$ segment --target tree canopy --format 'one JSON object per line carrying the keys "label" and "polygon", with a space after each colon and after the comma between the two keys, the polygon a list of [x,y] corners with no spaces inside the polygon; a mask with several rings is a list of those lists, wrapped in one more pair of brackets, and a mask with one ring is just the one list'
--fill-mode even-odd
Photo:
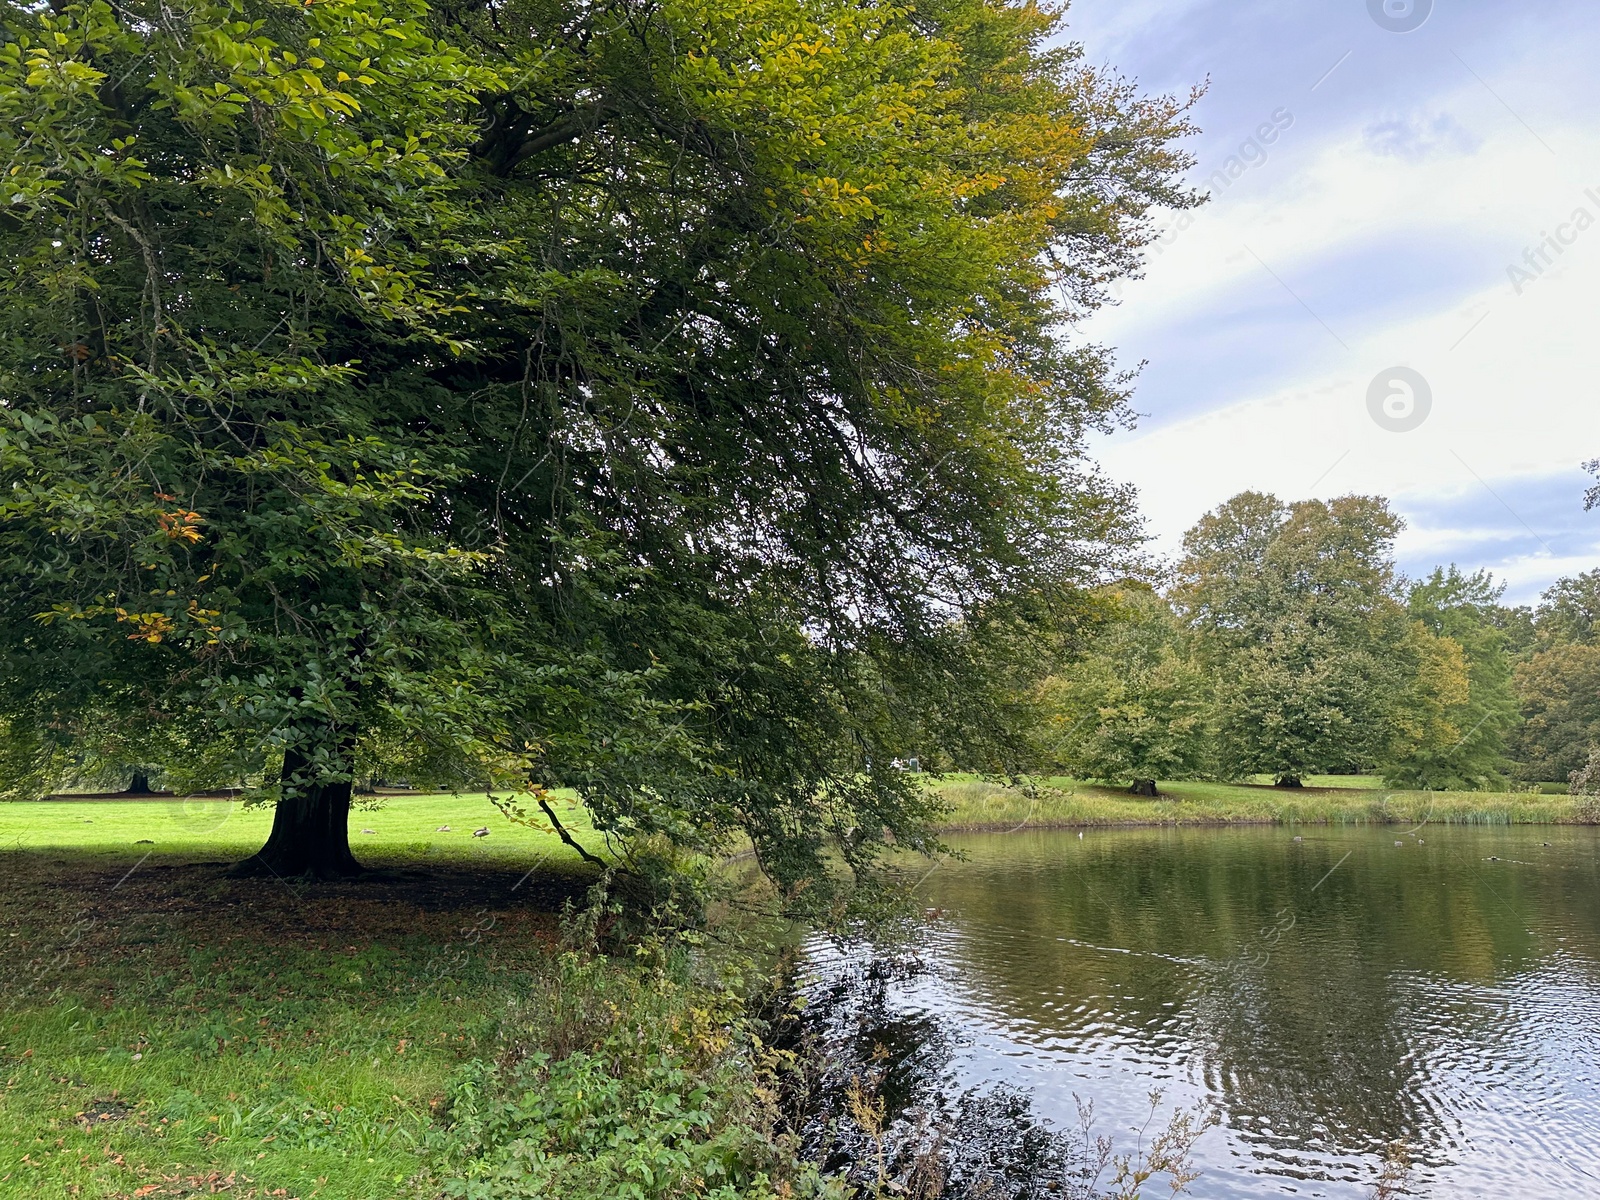
{"label": "tree canopy", "polygon": [[1186,536],[1174,597],[1199,636],[1219,692],[1219,737],[1224,743],[1223,757],[1239,774],[1270,773],[1284,783],[1376,751],[1386,728],[1386,696],[1399,678],[1381,647],[1397,637],[1385,551],[1398,526],[1386,510],[1363,501],[1340,505],[1339,513],[1316,501],[1288,507],[1271,496],[1244,492],[1204,517]]}
{"label": "tree canopy", "polygon": [[1270,774],[1281,783],[1295,785],[1306,774],[1355,770],[1408,757],[1423,748],[1444,746],[1460,735],[1448,716],[1468,700],[1466,665],[1460,646],[1412,620],[1401,601],[1391,545],[1402,524],[1380,497],[1353,496],[1287,505],[1271,496],[1246,491],[1211,512],[1187,533],[1172,597],[1197,637],[1197,650],[1216,691],[1218,758],[1230,775]]}
{"label": "tree canopy", "polygon": [[1504,786],[1509,752],[1508,737],[1518,723],[1518,708],[1500,600],[1506,588],[1481,571],[1466,576],[1455,566],[1435,569],[1429,577],[1410,586],[1407,599],[1410,614],[1430,634],[1458,645],[1466,674],[1466,690],[1463,696],[1454,661],[1442,666],[1450,675],[1430,691],[1442,707],[1434,721],[1444,727],[1443,738],[1416,738],[1384,768],[1388,782],[1412,788],[1490,790]]}
{"label": "tree canopy", "polygon": [[972,620],[1087,583],[1133,535],[1130,500],[1086,463],[1083,436],[1126,417],[1126,383],[1106,351],[1069,338],[1111,279],[1136,268],[1153,205],[1184,207],[1183,102],[1148,98],[1053,43],[1060,14],[995,0],[943,0],[918,8],[819,0],[426,6],[416,0],[237,0],[181,5],[7,5],[0,40],[0,153],[8,168],[0,247],[16,268],[0,287],[1,697],[10,791],[43,790],[71,763],[128,760],[109,730],[186,782],[252,782],[278,812],[259,870],[353,872],[343,830],[352,779],[376,772],[445,786],[578,787],[602,829],[710,845],[741,831],[791,895],[817,874],[827,834],[864,868],[886,834],[918,846],[929,801],[887,765],[925,737],[977,761],[1001,761],[1014,739],[993,707],[959,699],[980,661]]}
{"label": "tree canopy", "polygon": [[1124,585],[1106,593],[1112,608],[1088,650],[1041,685],[1040,703],[1045,713],[1041,733],[1046,758],[1079,778],[1134,782],[1145,794],[1154,794],[1156,780],[1203,778],[1212,773],[1213,708],[1210,683],[1194,655],[1183,626],[1164,599],[1147,587]]}
{"label": "tree canopy", "polygon": [[1557,581],[1545,591],[1531,618],[1533,638],[1522,661],[1516,663],[1514,679],[1524,719],[1515,736],[1514,748],[1525,778],[1559,782],[1585,767],[1600,742],[1600,570]]}

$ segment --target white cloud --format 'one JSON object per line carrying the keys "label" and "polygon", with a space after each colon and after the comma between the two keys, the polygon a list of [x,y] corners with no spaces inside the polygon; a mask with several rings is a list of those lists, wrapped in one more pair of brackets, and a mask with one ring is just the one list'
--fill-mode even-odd
{"label": "white cloud", "polygon": [[[1146,428],[1107,439],[1100,455],[1110,474],[1138,485],[1152,529],[1165,549],[1205,510],[1247,487],[1293,498],[1360,491],[1388,494],[1401,510],[1469,505],[1520,481],[1563,486],[1579,461],[1600,453],[1600,351],[1594,295],[1600,280],[1600,135],[1571,109],[1563,124],[1544,116],[1537,134],[1512,117],[1492,91],[1463,70],[1453,86],[1398,116],[1322,130],[1298,114],[1262,166],[1242,176],[1153,252],[1146,279],[1127,285],[1123,304],[1087,322],[1084,334],[1150,360],[1161,389],[1136,395]],[[1498,510],[1492,525],[1445,519],[1407,536],[1405,551],[1495,567],[1520,590],[1595,564],[1597,557],[1553,552],[1541,523]],[[1397,364],[1419,370],[1432,387],[1433,411],[1420,428],[1401,435],[1381,429],[1368,415],[1366,394],[1375,374]],[[1591,214],[1592,227],[1563,226],[1579,208]],[[1216,361],[1222,345],[1238,348],[1231,363]],[[1540,63],[1526,59],[1511,70],[1537,73]],[[1508,555],[1506,536],[1525,542]]]}
{"label": "white cloud", "polygon": [[1496,579],[1507,584],[1505,599],[1506,603],[1535,604],[1538,597],[1555,579],[1572,576],[1594,569],[1600,560],[1600,543],[1590,546],[1587,553],[1561,556],[1531,555],[1512,556],[1490,564]]}
{"label": "white cloud", "polygon": [[1463,127],[1447,112],[1428,118],[1412,116],[1393,117],[1368,125],[1363,133],[1366,148],[1376,156],[1397,157],[1414,163],[1435,156],[1471,154],[1481,143],[1481,139]]}

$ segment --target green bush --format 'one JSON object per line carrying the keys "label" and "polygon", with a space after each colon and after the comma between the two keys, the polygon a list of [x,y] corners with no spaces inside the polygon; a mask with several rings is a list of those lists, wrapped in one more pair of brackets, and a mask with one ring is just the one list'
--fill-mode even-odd
{"label": "green bush", "polygon": [[690,1196],[718,1200],[792,1200],[844,1195],[796,1157],[794,1144],[778,1123],[771,1071],[778,1057],[765,1049],[731,989],[692,979],[686,958],[675,954],[649,968],[627,967],[573,951],[561,956],[556,970],[509,1020],[496,1058],[462,1067],[448,1095],[448,1123],[435,1140],[446,1196],[474,1200],[551,1197],[573,1200],[660,1200]]}

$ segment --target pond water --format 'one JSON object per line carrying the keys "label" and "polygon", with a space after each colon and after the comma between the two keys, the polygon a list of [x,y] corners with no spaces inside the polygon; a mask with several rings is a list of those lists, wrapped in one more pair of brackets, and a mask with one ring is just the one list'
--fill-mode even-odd
{"label": "pond water", "polygon": [[[1061,1128],[1075,1124],[1075,1097],[1094,1102],[1097,1130],[1129,1149],[1155,1088],[1164,1092],[1163,1110],[1204,1102],[1221,1118],[1198,1142],[1196,1196],[1370,1197],[1389,1146],[1402,1142],[1414,1166],[1406,1193],[1443,1198],[1600,1196],[1600,837],[1589,827],[1440,827],[1271,828],[1039,832],[951,837],[968,860],[938,866],[916,894],[940,913],[915,949],[921,969],[893,975],[862,1037],[884,1042],[894,1070],[951,1093],[1002,1086],[1024,1091],[1036,1116]],[[818,939],[810,948],[822,982],[858,961]]]}

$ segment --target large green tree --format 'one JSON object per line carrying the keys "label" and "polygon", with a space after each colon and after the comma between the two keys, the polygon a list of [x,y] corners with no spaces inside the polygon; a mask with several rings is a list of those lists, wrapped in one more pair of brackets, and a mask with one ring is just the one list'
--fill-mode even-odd
{"label": "large green tree", "polygon": [[1600,641],[1600,569],[1558,580],[1543,593],[1533,615],[1536,642],[1541,647],[1575,644],[1594,644]]}
{"label": "large green tree", "polygon": [[1409,612],[1427,631],[1460,647],[1467,670],[1468,691],[1461,703],[1447,705],[1441,716],[1448,729],[1443,738],[1416,737],[1384,765],[1385,778],[1395,785],[1415,788],[1488,790],[1503,787],[1508,766],[1509,738],[1519,723],[1518,701],[1512,681],[1512,662],[1506,650],[1508,612],[1499,602],[1505,588],[1482,571],[1466,576],[1455,566],[1435,569],[1429,577],[1410,586],[1407,599]]}
{"label": "large green tree", "polygon": [[1360,496],[1286,504],[1269,495],[1246,491],[1210,512],[1187,535],[1172,597],[1196,634],[1199,653],[1217,693],[1218,760],[1230,775],[1270,774],[1280,785],[1297,786],[1305,774],[1366,768],[1391,760],[1412,743],[1438,743],[1453,732],[1441,719],[1451,702],[1467,699],[1460,648],[1414,624],[1402,603],[1391,548],[1402,523],[1381,498]]}
{"label": "large green tree", "polygon": [[1515,668],[1515,681],[1524,719],[1515,744],[1524,779],[1560,782],[1584,767],[1594,746],[1600,746],[1600,644],[1569,643],[1548,646]]}
{"label": "large green tree", "polygon": [[1052,764],[1080,778],[1131,784],[1136,794],[1155,796],[1157,780],[1201,778],[1211,770],[1212,690],[1180,623],[1165,600],[1148,587],[1127,583],[1102,593],[1110,610],[1088,649],[1040,685],[1041,739]]}
{"label": "large green tree", "polygon": [[829,834],[864,868],[885,836],[920,845],[928,801],[887,763],[913,739],[947,744],[968,761],[1003,761],[1014,743],[992,708],[958,700],[982,664],[974,615],[1090,579],[1107,548],[1128,541],[1127,502],[1083,461],[1083,434],[1121,418],[1125,392],[1107,354],[1061,337],[1148,242],[1150,207],[1181,204],[1183,105],[1146,99],[1053,45],[1060,19],[1031,6],[958,0],[911,8],[822,0],[425,6],[413,0],[104,5],[7,5],[0,35],[0,156],[7,168],[0,250],[15,268],[0,287],[1,709],[12,789],[43,786],[114,727],[183,779],[252,780],[277,807],[272,835],[250,870],[354,873],[345,830],[352,778],[375,769],[441,785],[579,787],[601,828],[711,845],[740,830],[792,894],[817,873]]}
{"label": "large green tree", "polygon": [[1524,720],[1513,743],[1525,779],[1561,782],[1586,765],[1594,746],[1600,746],[1600,570],[1559,580],[1543,593],[1533,615],[1533,642],[1515,669],[1515,685]]}
{"label": "large green tree", "polygon": [[4,477],[5,709],[9,738],[40,778],[55,757],[118,727],[149,744],[151,756],[212,757],[232,776],[273,772],[281,801],[265,867],[353,872],[344,827],[355,758],[415,710],[417,760],[481,751],[499,701],[476,683],[497,669],[483,631],[504,610],[483,585],[484,556],[462,552],[427,521],[426,506],[461,471],[457,452],[387,421],[385,384],[335,340],[347,329],[456,354],[441,324],[451,304],[426,282],[424,258],[407,241],[447,204],[449,170],[464,160],[473,128],[456,115],[491,78],[427,35],[417,7],[333,3],[302,8],[7,8],[0,94],[10,194],[0,238],[11,273],[0,299],[4,335],[0,470]]}

